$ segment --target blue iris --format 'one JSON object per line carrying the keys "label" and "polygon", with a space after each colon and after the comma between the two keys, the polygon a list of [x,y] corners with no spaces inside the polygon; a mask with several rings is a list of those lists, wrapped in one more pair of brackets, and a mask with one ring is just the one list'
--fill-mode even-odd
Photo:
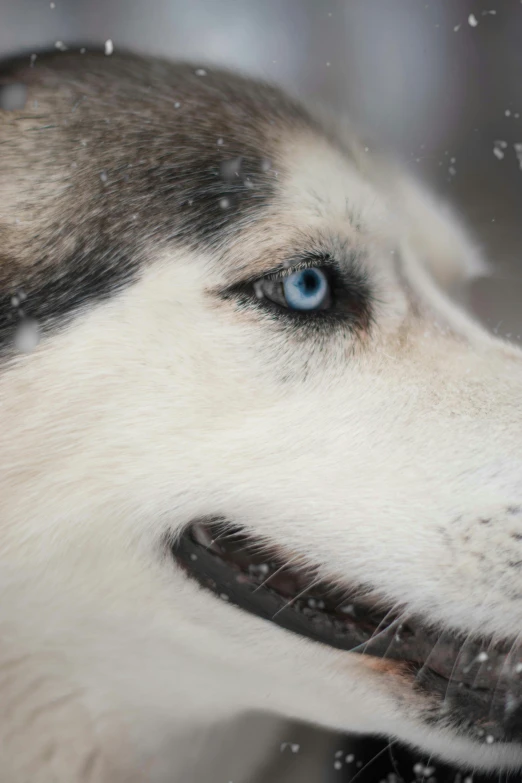
{"label": "blue iris", "polygon": [[320,308],[324,304],[329,292],[329,284],[325,274],[321,270],[314,268],[308,268],[294,272],[283,279],[283,288],[287,305],[292,309],[299,310],[312,310]]}

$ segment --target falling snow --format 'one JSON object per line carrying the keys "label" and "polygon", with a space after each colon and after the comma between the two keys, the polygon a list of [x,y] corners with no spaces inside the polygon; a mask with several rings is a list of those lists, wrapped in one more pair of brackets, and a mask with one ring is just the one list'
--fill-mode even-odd
{"label": "falling snow", "polygon": [[515,153],[519,164],[520,169],[522,169],[522,143],[515,143],[514,146]]}
{"label": "falling snow", "polygon": [[478,24],[478,22],[474,14],[470,14],[468,17],[468,24],[472,27],[476,27]]}
{"label": "falling snow", "polygon": [[220,174],[223,179],[228,182],[232,181],[238,177],[240,173],[243,158],[242,156],[238,156],[234,158],[221,161],[220,166]]}
{"label": "falling snow", "polygon": [[114,49],[113,42],[111,39],[109,39],[105,41],[104,49],[105,53],[105,55],[109,56],[113,54]]}
{"label": "falling snow", "polygon": [[206,70],[202,68],[197,68],[194,74],[200,77],[203,77],[207,75],[207,71]]}
{"label": "falling snow", "polygon": [[38,322],[32,319],[25,319],[17,327],[14,338],[14,343],[15,347],[19,352],[28,353],[34,350],[39,344],[41,337]]}
{"label": "falling snow", "polygon": [[25,107],[27,96],[27,87],[23,84],[10,84],[0,88],[0,109],[10,111],[14,111],[22,109]]}
{"label": "falling snow", "polygon": [[505,155],[505,151],[508,145],[506,141],[501,140],[497,140],[494,142],[493,153],[499,160],[503,159]]}
{"label": "falling snow", "polygon": [[510,692],[508,692],[505,699],[505,714],[508,715],[515,711],[518,707],[521,701]]}
{"label": "falling snow", "polygon": [[292,753],[296,754],[298,753],[300,749],[300,745],[297,743],[283,742],[280,746],[280,752],[284,752],[287,747],[289,748]]}
{"label": "falling snow", "polygon": [[66,51],[68,47],[66,46],[64,42],[60,41],[56,41],[55,44],[55,48],[59,50],[60,51]]}

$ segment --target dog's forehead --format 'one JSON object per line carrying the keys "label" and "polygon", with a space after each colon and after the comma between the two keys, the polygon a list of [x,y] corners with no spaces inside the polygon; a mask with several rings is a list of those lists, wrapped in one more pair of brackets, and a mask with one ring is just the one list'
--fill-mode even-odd
{"label": "dog's forehead", "polygon": [[[0,69],[0,184],[2,248],[0,252],[0,332],[5,340],[17,318],[8,305],[20,289],[24,291],[26,313],[46,323],[64,317],[82,305],[107,297],[135,278],[150,256],[151,249],[176,243],[195,249],[219,249],[264,218],[280,192],[285,166],[284,147],[301,135],[328,135],[307,111],[276,88],[229,73],[128,55],[108,57],[65,53],[15,61]],[[8,105],[17,88],[20,104]]]}
{"label": "dog's forehead", "polygon": [[[216,242],[235,224],[259,211],[277,187],[277,169],[274,165],[281,137],[315,125],[310,115],[276,88],[227,73],[133,57],[63,56],[52,56],[0,71],[4,97],[15,85],[25,90],[24,105],[2,113],[3,170],[14,175],[8,184],[17,201],[35,206],[24,186],[29,181],[34,189],[53,184],[55,196],[82,196],[75,204],[76,222],[103,213],[105,221],[120,226],[125,214],[135,211],[145,223],[165,228],[169,235],[192,241]],[[47,203],[50,216],[57,204]]]}

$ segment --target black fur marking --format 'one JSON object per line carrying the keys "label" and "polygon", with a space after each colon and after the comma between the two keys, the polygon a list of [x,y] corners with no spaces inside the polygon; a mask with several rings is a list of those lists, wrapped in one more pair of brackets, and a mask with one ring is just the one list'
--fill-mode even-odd
{"label": "black fur marking", "polygon": [[278,189],[278,144],[285,130],[310,129],[325,134],[305,110],[274,87],[215,70],[198,77],[195,67],[126,55],[51,53],[9,61],[0,68],[0,85],[25,84],[28,90],[27,108],[10,113],[10,121],[0,125],[0,180],[10,181],[24,212],[24,232],[0,220],[0,234],[15,240],[3,243],[4,258],[0,262],[0,347],[9,352],[19,313],[12,305],[12,297],[22,287],[28,296],[22,313],[39,320],[44,332],[87,305],[107,299],[132,282],[152,252],[185,245],[193,249],[210,248],[219,254],[237,235],[263,217]]}
{"label": "black fur marking", "polygon": [[119,256],[117,250],[107,249],[105,253],[99,250],[83,252],[79,251],[56,267],[51,267],[43,274],[34,274],[29,276],[25,283],[22,277],[19,285],[6,292],[0,292],[0,352],[8,351],[13,344],[16,331],[21,321],[28,318],[35,319],[44,335],[58,325],[66,325],[72,316],[94,302],[101,302],[110,298],[138,278],[140,266],[133,257]]}

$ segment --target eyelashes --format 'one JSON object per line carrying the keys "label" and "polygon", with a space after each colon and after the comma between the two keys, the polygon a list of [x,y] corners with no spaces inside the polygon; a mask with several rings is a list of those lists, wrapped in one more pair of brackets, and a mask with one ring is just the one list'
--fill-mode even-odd
{"label": "eyelashes", "polygon": [[341,264],[327,254],[307,253],[289,261],[281,268],[275,269],[260,277],[244,281],[221,292],[222,298],[234,300],[242,309],[251,308],[272,321],[317,333],[318,329],[337,329],[343,327],[353,332],[368,331],[372,324],[375,296],[369,276],[354,256],[346,264]]}
{"label": "eyelashes", "polygon": [[253,283],[253,287],[258,300],[268,299],[271,303],[303,314],[310,314],[331,309],[333,305],[332,287],[327,271],[316,267],[305,267],[296,271],[290,270],[282,277],[272,275],[261,278]]}

